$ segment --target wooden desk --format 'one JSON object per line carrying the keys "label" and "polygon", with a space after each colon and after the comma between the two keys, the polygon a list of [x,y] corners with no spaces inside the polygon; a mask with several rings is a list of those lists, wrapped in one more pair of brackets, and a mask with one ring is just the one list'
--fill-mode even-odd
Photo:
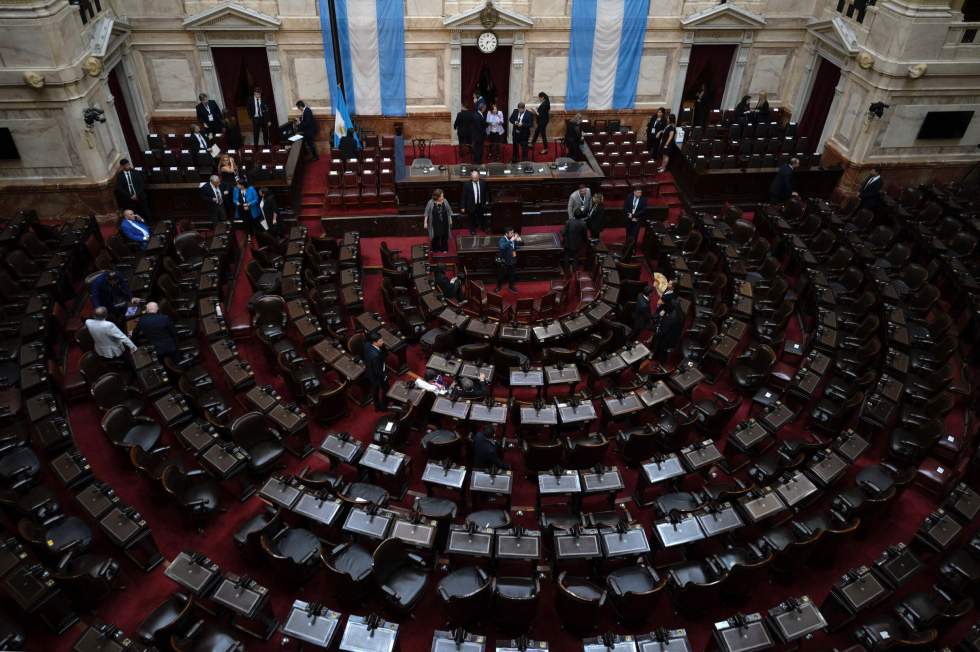
{"label": "wooden desk", "polygon": [[[540,233],[523,236],[523,242],[518,246],[516,273],[521,280],[556,277],[561,275],[562,245],[558,233]],[[499,236],[458,236],[456,240],[459,260],[470,275],[480,277],[496,277],[498,269],[494,262],[499,250],[498,244]]]}

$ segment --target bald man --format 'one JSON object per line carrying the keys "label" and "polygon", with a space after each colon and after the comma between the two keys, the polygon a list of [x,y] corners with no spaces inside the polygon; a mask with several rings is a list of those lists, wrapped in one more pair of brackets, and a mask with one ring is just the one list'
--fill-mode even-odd
{"label": "bald man", "polygon": [[148,302],[145,308],[145,314],[139,318],[133,335],[138,341],[152,345],[161,361],[168,357],[172,362],[176,362],[177,340],[176,332],[172,321],[169,316],[159,313],[159,307],[156,302]]}
{"label": "bald man", "polygon": [[127,349],[132,351],[137,348],[133,342],[111,321],[107,319],[108,311],[103,305],[94,310],[92,318],[85,320],[85,325],[93,339],[95,353],[103,359],[111,360],[120,359]]}

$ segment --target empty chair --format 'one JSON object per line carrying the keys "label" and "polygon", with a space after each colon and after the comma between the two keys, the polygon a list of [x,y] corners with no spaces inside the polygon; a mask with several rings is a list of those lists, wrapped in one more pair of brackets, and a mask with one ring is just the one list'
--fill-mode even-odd
{"label": "empty chair", "polygon": [[738,388],[744,391],[754,390],[764,382],[776,360],[776,356],[773,350],[767,346],[760,344],[756,344],[737,358],[730,368],[730,373],[732,381]]}
{"label": "empty chair", "polygon": [[689,561],[674,565],[667,570],[671,596],[679,613],[689,617],[703,614],[716,605],[725,581],[728,577],[727,568],[709,561]]}
{"label": "empty chair", "polygon": [[59,560],[57,565],[52,571],[52,578],[73,596],[77,602],[89,605],[99,602],[111,593],[117,586],[121,578],[119,560],[99,554],[81,554],[70,551]]}
{"label": "empty chair", "polygon": [[254,474],[261,475],[266,473],[279,462],[285,451],[279,436],[265,421],[265,416],[258,412],[250,412],[236,419],[230,427],[231,438],[249,453],[249,467]]}
{"label": "empty chair", "polygon": [[386,605],[397,613],[408,613],[420,599],[427,581],[429,573],[424,561],[418,554],[410,551],[400,539],[389,538],[382,542],[375,551],[373,557],[374,566],[373,577]]}
{"label": "empty chair", "polygon": [[92,532],[89,526],[79,517],[62,515],[43,524],[27,518],[18,521],[17,530],[23,539],[45,553],[50,559],[60,559],[62,555],[69,551],[76,555],[85,552],[90,547],[92,540]]}
{"label": "empty chair", "polygon": [[198,525],[220,509],[220,488],[211,476],[201,469],[186,470],[178,464],[172,464],[162,471],[161,478],[162,486],[176,504],[188,517],[192,522]]}
{"label": "empty chair", "polygon": [[127,384],[124,377],[118,373],[105,373],[90,385],[90,391],[95,402],[103,411],[107,411],[117,406],[125,406],[134,417],[138,415],[144,410],[146,405],[140,392],[135,388]]}
{"label": "empty chair", "polygon": [[556,586],[556,606],[559,618],[564,628],[577,634],[585,634],[593,632],[598,628],[600,621],[602,608],[605,603],[608,594],[607,590],[583,578],[568,576],[567,571],[563,571],[558,578]]}
{"label": "empty chair", "polygon": [[612,601],[621,620],[628,623],[639,623],[645,621],[654,613],[666,582],[666,578],[660,578],[652,568],[642,565],[629,566],[613,570],[606,576],[606,581]]}
{"label": "empty chair", "polygon": [[138,446],[145,451],[152,451],[161,437],[161,425],[151,418],[140,416],[133,416],[129,408],[121,405],[111,409],[103,416],[101,424],[103,430],[109,439],[114,445],[125,448]]}
{"label": "empty chair", "polygon": [[260,535],[261,548],[275,570],[295,583],[303,583],[315,573],[320,563],[321,543],[319,538],[307,529],[280,524],[277,528],[267,528]]}
{"label": "empty chair", "polygon": [[374,562],[371,553],[357,543],[347,542],[338,545],[329,550],[323,549],[321,553],[321,558],[333,585],[334,593],[344,604],[359,604],[367,594],[371,586],[371,579]]}
{"label": "empty chair", "polygon": [[536,616],[537,609],[540,596],[540,582],[536,577],[496,577],[493,581],[493,612],[498,628],[510,634],[520,635],[526,633]]}
{"label": "empty chair", "polygon": [[243,643],[236,638],[234,633],[230,631],[223,625],[215,625],[199,619],[184,632],[174,632],[170,639],[170,646],[176,652],[245,652],[247,648]]}
{"label": "empty chair", "polygon": [[438,583],[437,591],[446,611],[451,626],[460,626],[472,624],[480,621],[483,616],[491,594],[492,586],[491,578],[482,568],[471,566],[457,569],[446,576]]}

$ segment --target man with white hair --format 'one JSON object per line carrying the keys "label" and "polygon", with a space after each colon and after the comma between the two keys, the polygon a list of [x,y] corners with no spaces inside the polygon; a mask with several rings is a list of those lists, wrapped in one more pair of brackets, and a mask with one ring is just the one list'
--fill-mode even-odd
{"label": "man with white hair", "polygon": [[227,221],[224,198],[228,191],[221,187],[221,178],[217,175],[212,175],[207,183],[201,184],[200,194],[206,205],[209,219],[214,223]]}
{"label": "man with white hair", "polygon": [[85,321],[85,325],[94,342],[94,349],[97,355],[108,360],[115,360],[121,357],[127,350],[134,351],[137,347],[113,322],[107,319],[108,310],[102,306],[95,309],[92,318]]}
{"label": "man with white hair", "polygon": [[174,362],[177,349],[176,343],[177,337],[173,322],[169,316],[159,313],[159,305],[155,302],[148,302],[145,308],[145,314],[139,318],[133,336],[139,341],[147,343],[153,347],[161,361],[165,358],[169,358]]}

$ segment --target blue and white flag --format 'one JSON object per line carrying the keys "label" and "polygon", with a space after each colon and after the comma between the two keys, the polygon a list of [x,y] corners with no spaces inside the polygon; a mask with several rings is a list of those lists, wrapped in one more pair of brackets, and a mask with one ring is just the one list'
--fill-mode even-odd
{"label": "blue and white flag", "polygon": [[565,107],[571,110],[629,109],[634,106],[641,58],[649,8],[649,0],[573,0]]}
{"label": "blue and white flag", "polygon": [[[335,122],[333,136],[333,148],[339,147],[341,139],[354,129],[354,125],[349,114],[343,92],[336,86],[334,86],[334,91],[331,96],[333,99],[333,110],[335,118]],[[355,133],[355,141],[359,148],[360,144],[359,139]]]}
{"label": "blue and white flag", "polygon": [[331,88],[336,88],[338,83],[334,58],[333,39],[337,39],[346,94],[347,108],[351,114],[400,116],[406,114],[404,24],[404,0],[335,0],[337,31],[336,36],[331,29],[327,0],[319,0],[321,27],[324,45],[325,63]]}

